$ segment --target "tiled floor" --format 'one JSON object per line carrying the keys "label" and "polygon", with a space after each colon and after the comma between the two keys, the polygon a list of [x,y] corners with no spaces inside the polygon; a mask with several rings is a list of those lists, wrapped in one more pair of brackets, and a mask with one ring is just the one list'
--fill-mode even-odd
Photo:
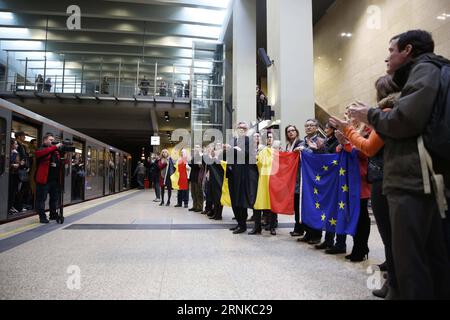
{"label": "tiled floor", "polygon": [[[359,264],[348,263],[343,256],[327,256],[308,245],[299,243],[289,236],[289,228],[279,229],[277,237],[270,236],[267,232],[261,236],[234,235],[226,229],[171,229],[169,225],[218,224],[197,213],[190,213],[186,209],[160,207],[152,201],[154,197],[150,191],[132,191],[108,199],[116,203],[109,206],[105,199],[100,202],[91,202],[90,207],[104,203],[102,210],[83,215],[83,211],[73,214],[65,225],[46,233],[41,233],[52,226],[32,226],[34,236],[7,250],[0,253],[0,299],[218,299],[265,299],[269,300],[300,299],[373,299],[367,286],[368,274],[367,269],[370,265],[383,262],[383,248],[376,226],[372,226],[370,241],[370,260]],[[72,223],[77,225],[94,224],[151,225],[160,224],[167,225],[161,230],[147,228],[143,230],[103,228],[99,230],[67,228]],[[76,266],[80,272],[79,289],[73,275],[68,272],[69,266]],[[232,211],[225,208],[223,224],[232,224]],[[68,213],[88,209],[87,202],[71,208]],[[280,223],[291,223],[294,217],[280,216]],[[0,247],[12,238],[24,236],[20,234],[0,240]],[[29,218],[27,222],[22,221],[18,227],[34,223],[33,218]],[[348,238],[348,250],[353,242]],[[8,233],[15,234],[10,225]],[[121,202],[120,197],[127,197]]]}

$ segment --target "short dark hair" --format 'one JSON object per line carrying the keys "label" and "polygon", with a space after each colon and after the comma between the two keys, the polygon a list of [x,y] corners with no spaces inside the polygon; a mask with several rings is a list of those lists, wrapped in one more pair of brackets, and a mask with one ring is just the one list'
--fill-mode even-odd
{"label": "short dark hair", "polygon": [[26,135],[25,132],[21,131],[17,131],[19,132],[15,132],[15,136],[16,140],[18,137],[25,136]]}
{"label": "short dark hair", "polygon": [[53,134],[49,132],[47,133],[43,136],[43,140],[45,140],[49,138],[50,137],[54,137],[54,134]]}
{"label": "short dark hair", "polygon": [[423,54],[428,53],[433,53],[435,48],[435,44],[431,33],[423,30],[411,30],[404,33],[394,36],[390,41],[398,40],[397,44],[399,51],[403,51],[407,45],[411,45],[413,48],[412,53],[412,57],[415,58]]}

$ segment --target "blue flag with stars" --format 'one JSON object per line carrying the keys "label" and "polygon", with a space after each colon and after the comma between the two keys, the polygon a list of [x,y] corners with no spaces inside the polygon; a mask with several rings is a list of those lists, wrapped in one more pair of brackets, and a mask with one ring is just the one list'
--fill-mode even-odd
{"label": "blue flag with stars", "polygon": [[323,230],[341,235],[347,234],[354,236],[357,228],[360,209],[360,199],[361,185],[358,156],[356,150],[350,153],[344,151],[334,154],[317,154],[302,152],[302,200],[301,205],[302,222],[313,229]]}

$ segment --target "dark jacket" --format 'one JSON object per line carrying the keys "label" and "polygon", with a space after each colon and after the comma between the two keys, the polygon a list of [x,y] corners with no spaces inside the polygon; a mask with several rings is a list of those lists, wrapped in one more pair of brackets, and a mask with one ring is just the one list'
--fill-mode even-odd
{"label": "dark jacket", "polygon": [[[256,197],[259,175],[256,163],[256,155],[254,151],[255,149],[251,143],[249,137],[241,137],[234,140],[233,146],[240,146],[242,150],[238,151],[235,149],[231,151],[234,158],[234,163],[227,166],[227,170],[226,175],[229,180],[229,189],[231,201],[233,207],[245,208],[252,209],[257,198]],[[238,163],[242,160],[245,160],[244,163]]]}
{"label": "dark jacket", "polygon": [[387,194],[396,190],[400,190],[418,193],[424,192],[420,160],[418,151],[417,140],[423,133],[430,120],[434,105],[435,99],[439,91],[441,74],[440,69],[426,60],[437,60],[443,63],[450,63],[449,61],[434,54],[424,54],[414,59],[400,68],[394,76],[394,80],[402,89],[401,96],[391,112],[384,112],[378,108],[370,109],[368,116],[369,122],[382,137],[385,141],[383,192]]}
{"label": "dark jacket", "polygon": [[334,135],[330,138],[327,138],[325,141],[324,145],[325,151],[328,154],[332,154],[336,153],[336,149],[339,145],[339,143],[336,137]]}

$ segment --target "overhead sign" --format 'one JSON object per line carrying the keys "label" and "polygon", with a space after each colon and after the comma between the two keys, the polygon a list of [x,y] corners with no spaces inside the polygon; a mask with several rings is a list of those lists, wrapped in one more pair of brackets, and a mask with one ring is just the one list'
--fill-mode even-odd
{"label": "overhead sign", "polygon": [[152,136],[151,139],[151,145],[154,146],[159,146],[160,144],[160,137],[158,136]]}

